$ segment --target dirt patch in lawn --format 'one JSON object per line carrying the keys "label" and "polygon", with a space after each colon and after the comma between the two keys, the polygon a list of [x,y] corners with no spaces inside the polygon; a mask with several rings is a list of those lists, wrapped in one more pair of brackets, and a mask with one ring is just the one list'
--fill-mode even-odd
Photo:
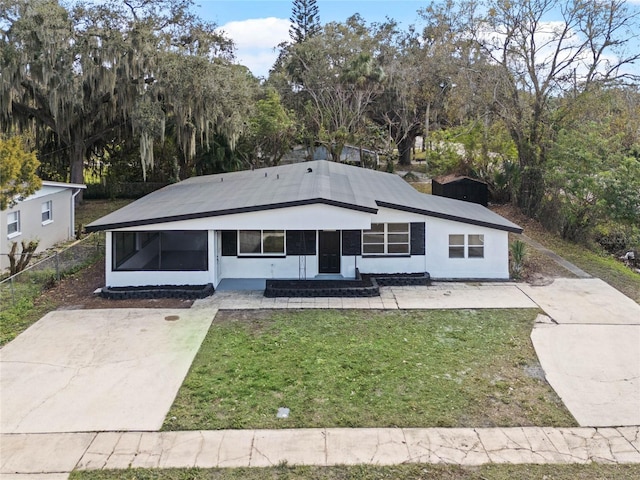
{"label": "dirt patch in lawn", "polygon": [[36,305],[40,302],[46,301],[55,305],[59,309],[91,309],[114,308],[189,308],[194,300],[172,299],[136,299],[110,300],[93,293],[97,289],[104,286],[105,273],[104,268],[104,260],[101,260],[74,274],[63,279],[56,285],[42,294],[36,301]]}
{"label": "dirt patch in lawn", "polygon": [[[548,256],[527,244],[527,256],[521,281],[539,285],[550,283],[556,278],[577,278],[573,273],[561,266]],[[537,221],[525,216],[514,207],[510,205],[494,205],[490,209],[522,227],[525,235],[535,238],[549,234]],[[510,233],[509,238],[510,243],[518,239],[523,240],[521,235]]]}

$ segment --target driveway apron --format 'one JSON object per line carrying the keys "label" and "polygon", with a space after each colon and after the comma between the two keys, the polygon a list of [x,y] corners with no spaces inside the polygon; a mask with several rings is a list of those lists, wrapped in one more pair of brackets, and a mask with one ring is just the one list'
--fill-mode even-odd
{"label": "driveway apron", "polygon": [[625,426],[640,425],[640,306],[618,291],[601,280],[595,279],[556,279],[551,285],[540,287],[525,285],[520,286],[521,290],[528,295],[551,317],[550,321],[537,323],[532,331],[531,338],[547,379],[581,426]]}
{"label": "driveway apron", "polygon": [[35,433],[119,430],[158,430],[195,356],[216,312],[211,310],[110,309],[54,311],[48,314],[0,351],[0,432],[5,433]]}

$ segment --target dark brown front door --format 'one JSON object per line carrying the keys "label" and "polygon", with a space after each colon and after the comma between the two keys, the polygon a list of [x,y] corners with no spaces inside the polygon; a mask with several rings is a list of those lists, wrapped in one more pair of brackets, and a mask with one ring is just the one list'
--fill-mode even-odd
{"label": "dark brown front door", "polygon": [[340,273],[340,231],[319,231],[319,273],[323,274],[336,273]]}

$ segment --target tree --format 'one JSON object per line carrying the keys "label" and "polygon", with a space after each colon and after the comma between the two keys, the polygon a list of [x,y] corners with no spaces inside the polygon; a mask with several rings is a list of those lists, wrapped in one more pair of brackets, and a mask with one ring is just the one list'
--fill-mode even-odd
{"label": "tree", "polygon": [[[597,85],[607,85],[626,80],[638,80],[625,67],[634,64],[640,57],[638,50],[625,50],[638,35],[640,28],[638,21],[640,13],[626,5],[623,0],[611,0],[604,2],[597,0],[572,0],[568,2],[557,0],[489,0],[482,13],[467,8],[472,2],[459,1],[460,10],[470,12],[466,17],[468,32],[483,51],[490,56],[495,66],[486,82],[494,86],[493,111],[504,120],[517,147],[521,178],[518,199],[519,206],[529,215],[537,214],[544,195],[544,174],[554,133],[553,124],[561,120],[554,108],[554,98],[567,94],[568,101]],[[559,15],[562,20],[553,22],[547,20],[552,14]]]}
{"label": "tree", "polygon": [[250,130],[251,142],[261,162],[267,165],[277,165],[284,154],[290,150],[296,130],[295,125],[290,113],[283,107],[279,94],[273,89],[268,89],[265,97],[257,102],[255,114],[251,119]]}
{"label": "tree", "polygon": [[334,161],[339,161],[343,146],[349,142],[361,142],[366,132],[365,128],[369,109],[375,97],[381,92],[385,75],[375,55],[375,40],[361,18],[355,14],[344,23],[328,23],[321,33],[301,43],[290,45],[287,49],[283,65],[288,82],[281,86],[287,90],[282,96],[301,100],[299,113],[308,133],[317,141],[326,147]]}
{"label": "tree", "polygon": [[633,89],[608,88],[604,89],[593,89],[571,100],[571,112],[564,111],[564,127],[558,131],[548,153],[545,174],[546,193],[543,208],[548,214],[542,217],[547,227],[555,229],[564,237],[573,240],[588,240],[597,226],[615,223],[617,228],[627,225],[632,227],[640,225],[640,121],[637,108],[640,97]]}
{"label": "tree", "polygon": [[191,0],[109,0],[100,4],[75,3],[67,9],[54,0],[0,0],[0,63],[2,74],[0,85],[0,117],[3,129],[35,130],[38,145],[55,143],[58,154],[68,160],[68,178],[73,182],[82,183],[84,163],[94,154],[102,152],[114,139],[139,138],[141,158],[145,170],[153,165],[154,140],[162,141],[166,122],[176,122],[175,130],[186,164],[194,157],[196,141],[205,143],[209,138],[209,130],[216,130],[237,138],[244,125],[242,107],[236,108],[232,102],[238,99],[235,88],[245,82],[246,73],[230,64],[231,42],[215,32],[214,25],[202,22],[190,13]]}
{"label": "tree", "polygon": [[35,174],[40,163],[36,157],[36,153],[27,149],[25,141],[23,137],[15,136],[7,138],[0,136],[0,211],[8,208],[14,205],[17,199],[28,196],[36,192],[41,186],[41,179]]}
{"label": "tree", "polygon": [[320,19],[316,0],[293,0],[292,13],[290,18],[291,26],[289,30],[289,36],[294,43],[301,43],[310,38],[318,34],[321,30]]}

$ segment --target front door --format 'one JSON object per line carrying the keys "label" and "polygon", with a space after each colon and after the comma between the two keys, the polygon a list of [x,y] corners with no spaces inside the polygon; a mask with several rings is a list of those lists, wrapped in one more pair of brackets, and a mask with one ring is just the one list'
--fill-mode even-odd
{"label": "front door", "polygon": [[319,231],[319,274],[340,274],[340,231]]}

